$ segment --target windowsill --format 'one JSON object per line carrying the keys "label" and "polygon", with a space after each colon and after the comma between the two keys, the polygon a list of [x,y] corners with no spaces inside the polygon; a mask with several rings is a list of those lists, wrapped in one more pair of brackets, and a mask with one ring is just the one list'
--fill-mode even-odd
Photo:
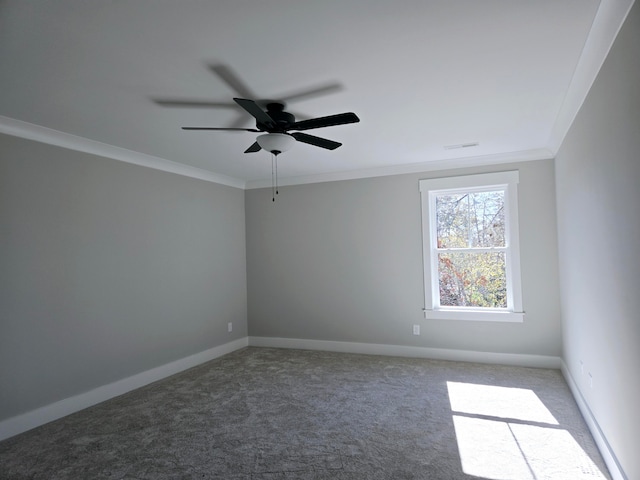
{"label": "windowsill", "polygon": [[524,322],[524,312],[489,311],[472,311],[468,310],[440,309],[436,310],[430,309],[424,309],[424,314],[426,319],[450,320],[477,321],[504,322],[511,322],[520,323]]}

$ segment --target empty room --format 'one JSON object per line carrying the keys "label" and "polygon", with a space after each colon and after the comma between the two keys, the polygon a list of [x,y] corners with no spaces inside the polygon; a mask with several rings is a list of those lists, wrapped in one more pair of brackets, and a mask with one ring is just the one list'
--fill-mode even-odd
{"label": "empty room", "polygon": [[332,1],[311,2],[239,0],[36,1],[0,0],[0,479],[330,479],[639,480],[640,317],[635,304],[640,273],[640,7],[631,0]]}

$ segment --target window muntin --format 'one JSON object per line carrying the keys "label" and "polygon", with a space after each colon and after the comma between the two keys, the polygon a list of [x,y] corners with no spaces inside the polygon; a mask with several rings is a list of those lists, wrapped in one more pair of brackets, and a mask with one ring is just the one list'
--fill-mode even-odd
{"label": "window muntin", "polygon": [[517,210],[517,192],[518,172],[503,172],[496,174],[486,174],[423,180],[420,184],[423,208],[423,231],[425,274],[425,317],[430,318],[443,318],[479,320],[522,321],[520,281]]}

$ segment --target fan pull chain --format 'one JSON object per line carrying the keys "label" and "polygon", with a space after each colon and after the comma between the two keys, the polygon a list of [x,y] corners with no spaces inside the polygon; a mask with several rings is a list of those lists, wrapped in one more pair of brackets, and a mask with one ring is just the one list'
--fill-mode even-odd
{"label": "fan pull chain", "polygon": [[273,153],[271,154],[272,166],[272,202],[275,202],[275,190],[274,185],[275,187],[274,174],[274,161],[275,163],[274,157],[275,157]]}
{"label": "fan pull chain", "polygon": [[271,156],[272,164],[272,201],[275,202],[275,196],[279,194],[278,187],[278,166],[277,164],[278,154],[272,152]]}
{"label": "fan pull chain", "polygon": [[278,187],[278,156],[276,153],[275,156],[275,194],[277,195],[279,194]]}

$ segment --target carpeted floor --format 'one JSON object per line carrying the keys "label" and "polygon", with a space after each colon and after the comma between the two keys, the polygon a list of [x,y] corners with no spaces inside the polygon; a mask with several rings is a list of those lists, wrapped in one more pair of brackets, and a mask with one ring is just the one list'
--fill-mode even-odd
{"label": "carpeted floor", "polygon": [[249,347],[0,443],[0,479],[261,479],[368,479],[462,479],[589,480],[610,478],[592,438],[559,371],[405,358]]}

